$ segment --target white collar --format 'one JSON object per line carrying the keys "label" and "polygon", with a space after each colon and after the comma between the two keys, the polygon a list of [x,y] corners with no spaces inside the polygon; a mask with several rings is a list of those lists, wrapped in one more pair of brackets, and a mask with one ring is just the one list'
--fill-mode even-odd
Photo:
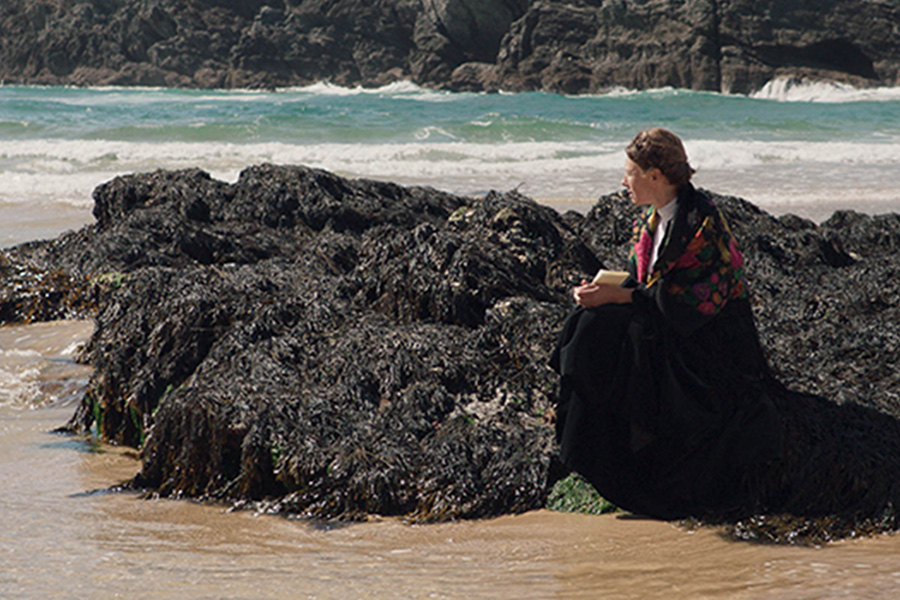
{"label": "white collar", "polygon": [[674,199],[662,207],[656,209],[659,219],[656,230],[654,232],[650,263],[652,269],[656,264],[668,224],[674,217],[677,206],[677,199]]}
{"label": "white collar", "polygon": [[671,220],[674,216],[677,208],[677,197],[662,207],[656,209],[659,215],[660,223],[666,223]]}

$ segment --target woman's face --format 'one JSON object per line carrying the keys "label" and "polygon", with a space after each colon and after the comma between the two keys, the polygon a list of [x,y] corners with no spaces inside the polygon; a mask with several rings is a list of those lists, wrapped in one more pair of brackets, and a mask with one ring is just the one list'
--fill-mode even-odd
{"label": "woman's face", "polygon": [[624,177],[623,176],[622,184],[628,191],[629,196],[635,205],[640,206],[652,204],[655,198],[657,185],[652,176],[652,169],[649,171],[644,171],[637,163],[626,157]]}

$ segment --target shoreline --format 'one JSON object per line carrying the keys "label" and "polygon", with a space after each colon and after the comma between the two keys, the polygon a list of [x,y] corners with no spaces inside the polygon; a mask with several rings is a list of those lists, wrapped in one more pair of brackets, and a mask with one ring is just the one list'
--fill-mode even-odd
{"label": "shoreline", "polygon": [[0,392],[0,409],[64,409],[68,410],[67,420],[81,401],[84,391],[93,372],[93,367],[76,362],[75,357],[88,342],[93,334],[95,326],[95,319],[60,320],[23,324],[0,324],[0,378],[3,388]]}
{"label": "shoreline", "polygon": [[[120,447],[88,444],[45,433],[55,422],[56,410],[0,411],[2,467],[12,481],[0,491],[2,503],[0,549],[5,558],[0,596],[31,600],[72,596],[110,598],[120,595],[157,600],[182,600],[186,595],[231,600],[262,597],[278,600],[295,598],[298,592],[325,600],[365,597],[374,600],[433,596],[453,600],[492,600],[497,598],[595,600],[598,596],[660,600],[786,598],[858,596],[883,597],[897,586],[895,561],[900,537],[884,536],[817,548],[738,544],[723,539],[713,527],[689,530],[667,523],[605,515],[577,515],[539,510],[488,519],[416,526],[394,518],[375,518],[365,523],[328,523],[289,519],[184,500],[146,499],[136,494],[101,492],[129,475],[136,466],[133,452]],[[186,589],[185,574],[189,563],[191,578]]]}
{"label": "shoreline", "polygon": [[407,93],[445,95],[465,95],[480,96],[497,94],[502,95],[543,94],[573,98],[606,98],[645,94],[691,93],[779,102],[836,103],[867,101],[877,102],[900,100],[900,85],[877,85],[859,86],[834,79],[807,79],[790,76],[778,76],[766,82],[759,90],[746,93],[673,87],[669,86],[641,88],[610,87],[607,91],[598,93],[567,94],[543,90],[448,90],[421,85],[410,79],[403,79],[375,86],[346,86],[323,80],[304,85],[271,88],[233,87],[219,87],[207,88],[154,85],[137,85],[47,84],[41,83],[0,81],[0,88],[30,88],[47,89],[60,88],[90,91],[145,91],[149,92],[182,91],[205,93],[245,93],[250,95],[304,93],[341,96],[358,94],[369,95]]}
{"label": "shoreline", "polygon": [[120,594],[157,600],[184,599],[184,564],[191,564],[191,595],[233,600],[259,596],[264,585],[272,599],[282,598],[276,590],[302,591],[320,598],[338,600],[363,594],[373,600],[394,600],[399,591],[413,599],[429,594],[452,600],[490,600],[496,598],[595,600],[598,596],[665,600],[785,598],[889,597],[899,585],[894,558],[900,550],[900,537],[890,534],[819,546],[789,546],[737,543],[723,538],[716,527],[692,527],[621,515],[582,515],[538,509],[515,515],[414,526],[394,517],[374,517],[365,523],[332,523],[290,519],[188,500],[146,499],[137,494],[103,492],[130,476],[138,466],[133,449],[62,438],[48,433],[67,413],[64,408],[10,410],[0,407],[0,460],[12,483],[0,491],[5,509],[0,516],[6,536],[0,537],[0,552],[7,556],[0,595],[32,600],[70,595],[108,597]]}
{"label": "shoreline", "polygon": [[[879,104],[782,103],[676,90],[637,92],[626,98],[565,98],[545,93],[519,98],[434,92],[406,85],[409,93],[383,88],[384,98],[342,88],[333,97],[312,92],[279,97],[267,94],[245,102],[246,92],[222,95],[132,91],[98,92],[3,92],[8,137],[0,180],[0,208],[11,217],[33,212],[37,219],[65,204],[90,207],[93,189],[118,175],[199,167],[221,181],[234,182],[241,170],[256,164],[309,165],[349,177],[435,187],[457,195],[480,196],[490,190],[516,190],[542,203],[585,211],[603,194],[617,190],[621,180],[622,150],[642,118],[672,120],[685,141],[699,187],[747,199],[775,214],[792,212],[821,221],[837,208],[855,209],[856,198],[870,198],[861,212],[878,213],[900,208],[900,145],[892,143],[900,131],[891,127],[900,103],[891,99]],[[881,109],[889,118],[882,123],[870,117]],[[322,131],[321,140],[308,132]]]}
{"label": "shoreline", "polygon": [[[35,205],[24,202],[6,203],[0,202],[0,219],[5,225],[0,231],[0,248],[8,249],[24,243],[50,240],[68,232],[77,230],[95,222],[92,205],[75,206],[68,202],[54,203],[43,201],[40,211],[34,212]],[[817,203],[801,201],[781,204],[755,200],[745,195],[729,194],[746,199],[776,218],[787,215],[794,215],[810,220],[819,225],[833,216],[835,212],[849,210],[872,216],[900,213],[900,198],[887,200],[869,199],[857,199],[845,202],[829,201]],[[523,195],[542,205],[550,207],[561,213],[573,211],[585,216],[596,205],[600,199],[618,191],[614,189],[594,197],[550,196],[531,196],[525,191]],[[381,181],[390,183],[394,181],[384,178],[352,177],[351,179]],[[489,192],[460,195],[475,199],[480,198]],[[697,186],[721,194],[720,189],[700,184]]]}

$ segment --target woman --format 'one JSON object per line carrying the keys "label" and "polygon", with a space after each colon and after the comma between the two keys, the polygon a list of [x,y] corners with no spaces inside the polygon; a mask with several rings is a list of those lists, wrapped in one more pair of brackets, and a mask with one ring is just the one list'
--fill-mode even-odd
{"label": "woman", "polygon": [[689,183],[693,172],[679,137],[662,128],[639,132],[627,148],[623,184],[633,204],[647,208],[635,223],[628,278],[621,286],[583,282],[573,292],[578,307],[566,322],[551,363],[561,377],[556,426],[563,462],[589,480],[603,497],[623,508],[659,518],[673,518],[712,513],[723,514],[748,504],[744,483],[748,473],[780,455],[782,425],[768,394],[772,380],[760,347],[748,299],[741,254],[722,215],[710,199]]}

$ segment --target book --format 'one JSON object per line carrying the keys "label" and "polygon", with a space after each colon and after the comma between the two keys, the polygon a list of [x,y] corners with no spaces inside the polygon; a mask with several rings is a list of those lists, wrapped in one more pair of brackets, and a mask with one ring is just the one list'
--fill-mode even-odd
{"label": "book", "polygon": [[596,284],[602,284],[621,285],[627,278],[629,274],[623,271],[614,271],[601,269],[597,273],[591,283]]}

